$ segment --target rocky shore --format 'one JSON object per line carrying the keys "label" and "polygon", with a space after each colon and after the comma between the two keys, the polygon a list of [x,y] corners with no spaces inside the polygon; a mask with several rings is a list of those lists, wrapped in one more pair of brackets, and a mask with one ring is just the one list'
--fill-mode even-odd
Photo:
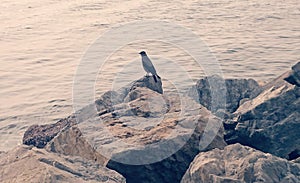
{"label": "rocky shore", "polygon": [[[165,183],[188,182],[207,183],[234,182],[238,183],[267,182],[300,182],[300,70],[300,61],[290,70],[268,83],[261,85],[253,79],[223,79],[218,76],[209,76],[200,80],[185,94],[163,92],[161,81],[155,83],[152,77],[144,77],[117,91],[109,91],[105,93],[91,105],[53,124],[45,125],[34,125],[28,128],[23,137],[23,144],[8,152],[0,152],[0,182],[105,182],[152,183],[160,182]],[[211,81],[220,85],[220,89],[226,90],[226,105],[216,104],[212,107]]]}

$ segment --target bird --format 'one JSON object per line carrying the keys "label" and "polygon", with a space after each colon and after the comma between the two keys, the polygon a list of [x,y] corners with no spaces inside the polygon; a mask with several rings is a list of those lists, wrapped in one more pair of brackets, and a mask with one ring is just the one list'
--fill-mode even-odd
{"label": "bird", "polygon": [[158,76],[158,75],[155,68],[150,59],[147,55],[145,51],[141,51],[139,54],[141,55],[142,59],[142,64],[144,69],[147,73],[147,74],[151,73],[155,82],[157,82],[157,78],[161,79],[160,78],[160,76]]}

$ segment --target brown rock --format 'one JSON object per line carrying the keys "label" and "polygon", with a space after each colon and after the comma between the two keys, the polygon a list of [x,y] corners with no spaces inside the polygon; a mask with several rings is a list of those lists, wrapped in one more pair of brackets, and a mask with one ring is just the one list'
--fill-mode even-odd
{"label": "brown rock", "polygon": [[90,160],[95,162],[98,164],[105,165],[107,161],[107,159],[101,155],[93,148],[91,146],[85,139],[82,135],[81,131],[76,127],[74,126],[66,129],[63,129],[55,138],[50,141],[46,147],[47,150],[51,152],[57,153],[70,156],[78,156],[87,160]]}
{"label": "brown rock", "polygon": [[[153,84],[152,77],[145,77],[120,90],[107,92],[98,100],[95,103],[98,113],[92,104],[76,112],[76,114],[53,125],[32,127],[27,131],[24,137],[26,144],[34,145],[38,147],[43,147],[47,144],[46,149],[60,155],[80,156],[86,160],[91,160],[100,164],[105,164],[108,158],[107,167],[111,168],[123,174],[126,178],[128,182],[179,182],[193,159],[200,151],[206,151],[215,148],[223,148],[226,144],[223,139],[223,128],[221,120],[215,116],[209,111],[187,96],[182,96],[178,94],[162,94],[161,81]],[[76,121],[78,124],[75,128]]]}
{"label": "brown rock", "polygon": [[134,89],[138,88],[147,88],[155,92],[157,92],[163,94],[162,83],[160,79],[156,82],[154,81],[153,77],[150,77],[146,76],[142,78],[127,85],[127,86],[123,87],[116,91],[108,91],[103,94],[100,98],[95,101],[96,107],[99,112],[99,113],[103,114],[111,112],[115,110],[116,105],[120,104],[124,102],[124,100],[133,100],[134,97],[135,99],[139,97],[136,92],[131,92],[136,90]]}
{"label": "brown rock", "polygon": [[238,144],[225,146],[224,150],[216,149],[198,154],[191,164],[180,183],[218,183],[222,182],[235,183],[242,183],[263,182],[274,183],[281,182],[298,183],[300,180],[300,164],[290,162],[284,159],[279,158],[270,154],[266,154],[257,150]]}
{"label": "brown rock", "polygon": [[46,183],[55,182],[102,182],[109,183],[126,183],[125,178],[120,175],[114,171],[108,169],[98,164],[93,161],[88,161],[80,157],[63,156],[59,154],[55,153],[50,153],[43,149],[38,149],[34,147],[26,146],[22,145],[6,153],[0,155],[0,182],[4,183],[23,182],[42,182]]}
{"label": "brown rock", "polygon": [[[187,96],[183,96],[166,94],[162,95],[145,87],[137,87],[130,91],[124,99],[124,102],[111,107],[112,110],[106,113],[99,113],[99,115],[82,122],[78,125],[83,134],[96,149],[110,159],[106,167],[116,170],[126,177],[127,182],[179,182],[190,163],[198,152],[205,151],[215,148],[223,148],[226,144],[223,139],[223,129],[221,120],[213,115],[206,109]],[[209,130],[206,134],[212,134],[211,139],[207,139],[201,143],[205,130]],[[209,125],[210,129],[204,129]]]}

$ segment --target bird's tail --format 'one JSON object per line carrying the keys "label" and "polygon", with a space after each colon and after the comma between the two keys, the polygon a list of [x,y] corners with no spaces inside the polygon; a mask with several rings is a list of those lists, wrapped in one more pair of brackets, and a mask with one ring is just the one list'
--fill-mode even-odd
{"label": "bird's tail", "polygon": [[156,83],[157,81],[156,75],[153,75],[153,78]]}
{"label": "bird's tail", "polygon": [[157,82],[157,78],[160,79],[160,76],[156,75],[153,75],[154,81]]}

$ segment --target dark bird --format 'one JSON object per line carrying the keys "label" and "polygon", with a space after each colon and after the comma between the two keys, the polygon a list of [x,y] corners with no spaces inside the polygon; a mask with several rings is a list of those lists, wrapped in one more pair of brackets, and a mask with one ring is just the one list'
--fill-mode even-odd
{"label": "dark bird", "polygon": [[147,74],[151,73],[155,82],[157,82],[157,78],[161,79],[160,78],[159,76],[158,76],[156,71],[151,61],[147,55],[145,51],[141,51],[139,54],[141,55],[142,59],[142,64],[144,69],[147,73]]}

